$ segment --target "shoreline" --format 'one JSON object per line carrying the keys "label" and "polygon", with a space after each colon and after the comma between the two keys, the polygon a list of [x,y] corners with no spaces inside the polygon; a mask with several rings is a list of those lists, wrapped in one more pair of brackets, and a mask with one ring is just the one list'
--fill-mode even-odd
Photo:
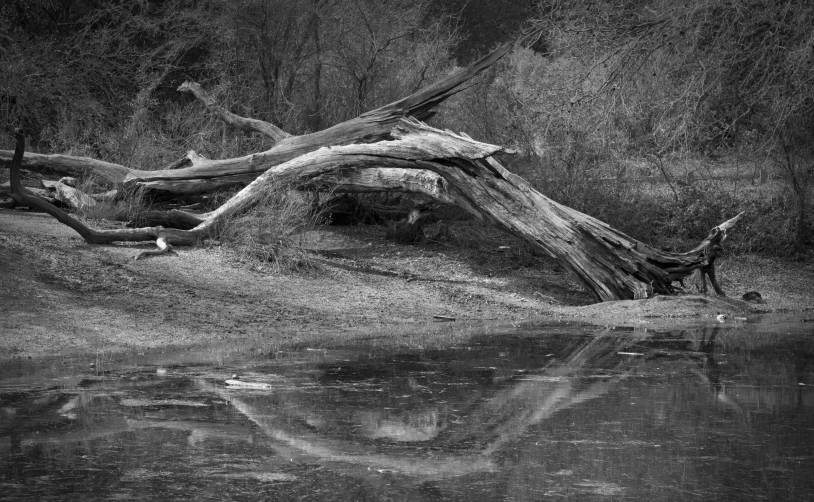
{"label": "shoreline", "polygon": [[717,314],[751,317],[768,314],[814,316],[814,263],[776,261],[747,254],[721,260],[719,276],[725,290],[734,296],[750,290],[760,291],[766,303],[756,305],[729,298],[692,295],[657,296],[649,299],[594,303],[573,279],[554,263],[538,260],[525,267],[502,250],[486,250],[476,259],[448,244],[398,245],[384,239],[383,227],[326,227],[320,234],[346,243],[342,252],[321,253],[312,269],[273,276],[237,262],[221,247],[177,249],[177,253],[133,262],[133,254],[152,245],[89,246],[73,231],[44,214],[17,210],[0,210],[0,273],[3,278],[0,360],[197,346],[250,340],[275,347],[292,347],[303,344],[338,343],[373,331],[403,335],[405,331],[432,331],[436,325],[455,330],[470,325],[536,322],[661,326],[686,322],[714,322]]}

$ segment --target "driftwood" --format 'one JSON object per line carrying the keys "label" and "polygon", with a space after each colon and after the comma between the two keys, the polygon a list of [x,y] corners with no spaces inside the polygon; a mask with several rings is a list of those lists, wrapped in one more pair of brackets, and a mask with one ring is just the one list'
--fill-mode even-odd
{"label": "driftwood", "polygon": [[[76,173],[80,160],[56,156],[24,156],[24,139],[20,134],[12,163],[12,192],[16,200],[42,209],[79,232],[89,243],[153,240],[160,248],[147,254],[168,252],[175,245],[191,245],[212,234],[219,222],[259,201],[270,186],[278,183],[337,191],[402,191],[425,194],[442,203],[457,205],[477,218],[502,227],[538,247],[572,271],[600,301],[643,298],[659,293],[672,294],[680,287],[673,285],[699,269],[709,276],[717,293],[723,294],[715,281],[714,260],[728,230],[736,224],[742,213],[712,229],[708,237],[696,248],[685,253],[665,252],[643,244],[596,219],[548,199],[521,178],[505,169],[493,156],[507,151],[499,146],[478,142],[465,135],[435,129],[419,121],[432,115],[434,106],[459,90],[461,84],[493,64],[509,50],[507,45],[465,69],[411,96],[325,130],[302,136],[279,135],[273,127],[264,129],[257,121],[233,122],[240,118],[231,114],[223,118],[244,128],[262,132],[278,142],[268,151],[233,159],[203,160],[193,166],[163,171],[140,171],[97,161],[87,163],[87,168],[104,177],[128,184],[177,193],[189,193],[254,180],[215,211],[202,215],[174,212],[181,228],[158,226],[131,229],[93,230],[58,209],[30,197],[19,184],[19,168],[39,164],[52,169],[61,164]],[[198,87],[186,85],[210,110],[220,114],[218,107]]]}

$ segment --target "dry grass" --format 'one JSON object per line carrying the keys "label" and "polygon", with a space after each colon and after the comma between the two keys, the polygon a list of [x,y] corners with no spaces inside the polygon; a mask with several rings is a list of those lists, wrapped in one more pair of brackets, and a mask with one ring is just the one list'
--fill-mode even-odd
{"label": "dry grass", "polygon": [[148,207],[148,203],[145,197],[145,190],[139,187],[127,188],[123,186],[114,186],[93,174],[89,174],[79,179],[75,188],[81,192],[89,195],[103,193],[115,188],[119,193],[111,200],[96,200],[96,205],[80,208],[74,211],[75,216],[92,228],[108,228],[112,225],[116,226],[115,222],[128,222],[135,226],[141,226],[141,216]]}
{"label": "dry grass", "polygon": [[[100,221],[107,221],[128,222],[132,225],[138,227],[142,226],[141,222],[143,213],[147,209],[148,205],[144,195],[144,190],[139,187],[128,189],[119,186],[119,190],[124,190],[123,194],[118,196],[115,200],[109,201],[97,201],[96,205],[92,207],[88,207],[77,211],[77,215],[87,223],[98,225]],[[91,193],[86,191],[87,186],[84,182],[76,188],[86,193]]]}
{"label": "dry grass", "polygon": [[231,215],[220,226],[217,232],[217,238],[226,245],[228,256],[240,263],[244,263],[259,271],[278,273],[309,267],[311,263],[309,254],[300,244],[299,236],[318,225],[323,218],[308,194],[292,190],[286,186],[277,186],[265,192],[261,201],[245,212]]}

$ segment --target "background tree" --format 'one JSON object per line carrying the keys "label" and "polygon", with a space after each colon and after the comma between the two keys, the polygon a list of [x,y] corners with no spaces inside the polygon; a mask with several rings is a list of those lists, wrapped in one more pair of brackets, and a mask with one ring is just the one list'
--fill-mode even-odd
{"label": "background tree", "polygon": [[526,28],[526,37],[536,37],[526,50],[519,49],[469,96],[463,95],[445,118],[450,124],[470,119],[479,138],[517,148],[522,154],[508,163],[511,168],[532,180],[539,189],[557,200],[598,217],[649,243],[671,234],[680,239],[699,238],[710,224],[732,210],[751,209],[753,230],[747,240],[733,242],[735,249],[780,252],[802,251],[809,242],[810,200],[814,136],[811,120],[814,115],[814,6],[805,1],[757,2],[713,0],[698,2],[595,0],[565,1],[543,0]]}
{"label": "background tree", "polygon": [[295,134],[323,129],[407,94],[495,44],[517,36],[520,24],[526,20],[525,43],[440,111],[435,124],[519,151],[505,163],[550,197],[609,223],[642,241],[676,244],[703,237],[710,226],[743,209],[750,210],[745,229],[729,242],[737,251],[805,252],[810,241],[813,115],[812,34],[814,7],[804,0],[769,2],[705,0],[699,2],[598,0],[477,1],[441,0],[378,2],[371,0],[112,0],[11,0],[0,5],[0,126],[0,148],[13,148],[12,127],[25,126],[33,140],[32,150],[83,155],[145,169],[162,168],[190,148],[209,158],[225,158],[269,148],[268,137],[232,130],[176,88],[188,78],[201,83],[221,105],[241,115],[260,118]]}

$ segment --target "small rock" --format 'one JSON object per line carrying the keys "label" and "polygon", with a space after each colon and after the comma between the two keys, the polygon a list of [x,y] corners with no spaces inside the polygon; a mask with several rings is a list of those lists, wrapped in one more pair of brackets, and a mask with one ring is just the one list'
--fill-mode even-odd
{"label": "small rock", "polygon": [[742,298],[744,301],[756,303],[763,303],[762,296],[759,292],[755,291],[750,291],[743,294]]}

